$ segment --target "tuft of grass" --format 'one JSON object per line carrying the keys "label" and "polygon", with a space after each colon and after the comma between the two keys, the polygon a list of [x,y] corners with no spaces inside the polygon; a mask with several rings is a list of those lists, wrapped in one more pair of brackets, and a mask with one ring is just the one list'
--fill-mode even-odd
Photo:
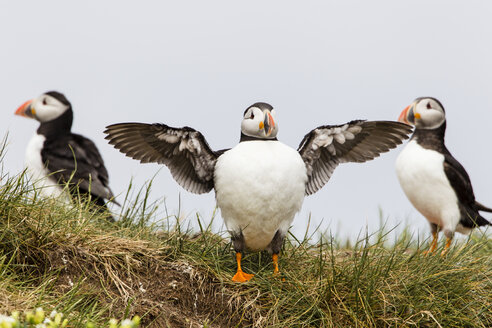
{"label": "tuft of grass", "polygon": [[236,269],[231,246],[226,232],[215,234],[211,232],[211,225],[197,215],[199,231],[186,230],[175,216],[159,213],[157,204],[148,202],[151,183],[137,190],[130,185],[117,223],[109,223],[103,215],[90,210],[90,206],[83,198],[69,206],[53,200],[40,199],[24,173],[13,176],[1,173],[0,191],[0,315],[42,307],[62,312],[73,327],[85,327],[87,322],[103,327],[111,317],[126,318],[139,315],[143,327],[459,327],[492,327],[492,241],[485,236],[477,234],[455,245],[446,256],[423,256],[421,252],[428,244],[415,240],[406,230],[395,240],[390,241],[387,230],[383,229],[372,235],[362,236],[353,246],[328,234],[321,235],[318,243],[311,242],[313,235],[298,241],[293,235],[287,239],[280,257],[281,277],[273,276],[271,258],[267,253],[247,253],[243,261],[243,269],[256,275],[249,283],[237,284],[230,280]]}
{"label": "tuft of grass", "polygon": [[[27,311],[21,314],[20,312],[16,311],[12,312],[10,316],[0,315],[0,327],[5,328],[63,328],[72,326],[68,319],[63,319],[63,314],[53,310],[49,315],[41,308],[38,308],[34,311]],[[131,319],[125,319],[120,322],[114,318],[109,320],[107,324],[108,328],[138,328],[140,325],[140,318],[136,316]],[[85,328],[96,328],[92,322],[88,322]]]}

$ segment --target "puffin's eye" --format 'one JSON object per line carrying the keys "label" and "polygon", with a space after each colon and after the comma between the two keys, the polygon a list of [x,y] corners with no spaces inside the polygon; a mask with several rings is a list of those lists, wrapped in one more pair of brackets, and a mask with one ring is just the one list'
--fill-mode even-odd
{"label": "puffin's eye", "polygon": [[426,106],[427,109],[432,109],[432,107],[429,101]]}
{"label": "puffin's eye", "polygon": [[47,105],[47,102],[45,97],[42,102],[43,105]]}
{"label": "puffin's eye", "polygon": [[254,114],[252,110],[251,114],[250,119],[254,119]]}

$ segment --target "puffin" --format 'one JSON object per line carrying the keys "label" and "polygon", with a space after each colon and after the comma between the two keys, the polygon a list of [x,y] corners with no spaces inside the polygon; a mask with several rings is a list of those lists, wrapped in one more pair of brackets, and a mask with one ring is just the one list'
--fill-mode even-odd
{"label": "puffin", "polygon": [[276,117],[276,110],[268,103],[258,102],[246,108],[243,115],[239,142],[234,148],[213,151],[202,134],[191,127],[174,128],[164,124],[124,123],[109,125],[104,132],[109,143],[125,155],[144,163],[159,163],[167,166],[176,182],[189,192],[200,194],[215,190],[216,202],[231,238],[236,257],[237,271],[231,280],[244,283],[252,278],[253,274],[245,273],[241,267],[242,254],[247,249],[254,251],[268,250],[272,257],[274,275],[279,274],[278,258],[285,237],[296,213],[300,210],[305,196],[315,193],[327,183],[338,164],[348,162],[367,162],[402,143],[412,131],[410,126],[401,122],[356,120],[340,125],[322,125],[306,134],[297,150],[286,145],[277,139],[279,128]]}
{"label": "puffin", "polygon": [[424,254],[433,253],[437,246],[439,230],[446,236],[446,243],[441,255],[445,255],[451,244],[455,231],[468,235],[473,228],[492,224],[482,216],[478,211],[492,212],[492,209],[487,207],[476,201],[472,185],[468,174],[464,168],[452,155],[445,145],[446,117],[444,107],[438,99],[430,97],[420,97],[402,111],[398,120],[404,123],[413,125],[415,129],[411,139],[398,156],[396,162],[396,172],[401,186],[408,199],[419,212],[427,219],[430,224],[432,236],[430,247]]}
{"label": "puffin", "polygon": [[[30,140],[26,150],[26,168],[39,194],[44,198],[55,198],[67,202],[81,195],[89,197],[97,210],[108,213],[107,219],[113,222],[114,218],[109,213],[106,204],[107,199],[117,204],[109,185],[108,173],[101,156],[95,144],[84,136],[71,132],[73,117],[72,105],[62,93],[55,91],[49,91],[36,98],[26,101],[15,111],[15,115],[37,120],[40,124],[35,135]],[[65,186],[69,186],[67,193]]]}

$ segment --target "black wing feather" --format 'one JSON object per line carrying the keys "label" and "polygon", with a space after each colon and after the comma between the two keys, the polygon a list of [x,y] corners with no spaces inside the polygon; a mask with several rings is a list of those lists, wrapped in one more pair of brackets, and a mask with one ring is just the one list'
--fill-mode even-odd
{"label": "black wing feather", "polygon": [[461,217],[460,223],[465,227],[472,228],[479,226],[490,225],[491,223],[483,217],[482,217],[478,211],[492,211],[492,210],[484,206],[476,201],[471,181],[468,174],[462,165],[451,155],[447,149],[444,149],[444,155],[445,159],[443,164],[445,173],[449,181],[457,196],[460,205]]}
{"label": "black wing feather", "polygon": [[209,192],[215,186],[213,181],[215,164],[219,155],[228,150],[221,150],[217,152],[212,151],[202,134],[194,129],[189,127],[178,128],[170,127],[164,124],[121,123],[108,126],[104,132],[107,134],[106,139],[117,149],[126,155],[143,163],[148,163],[152,162],[166,165],[170,170],[173,177],[183,188],[191,192],[199,194]]}
{"label": "black wing feather", "polygon": [[306,194],[309,195],[314,193],[324,186],[329,180],[338,163],[351,162],[361,163],[378,157],[381,153],[386,152],[402,143],[403,140],[408,138],[408,134],[413,130],[410,126],[403,123],[387,121],[371,121],[355,120],[342,125],[329,125],[321,126],[313,130],[304,137],[299,146],[298,150],[306,165],[308,176],[308,181],[306,185]]}
{"label": "black wing feather", "polygon": [[79,191],[90,194],[96,198],[112,200],[113,195],[109,187],[109,182],[108,173],[103,160],[95,144],[90,140],[78,134],[69,134],[62,136],[46,140],[41,153],[42,159],[47,168],[55,179],[62,184],[69,183],[78,186]]}

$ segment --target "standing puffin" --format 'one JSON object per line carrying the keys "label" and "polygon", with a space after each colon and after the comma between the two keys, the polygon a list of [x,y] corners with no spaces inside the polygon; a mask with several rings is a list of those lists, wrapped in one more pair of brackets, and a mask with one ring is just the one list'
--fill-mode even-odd
{"label": "standing puffin", "polygon": [[321,126],[313,130],[304,137],[297,151],[277,140],[278,127],[275,110],[269,104],[260,102],[252,105],[245,110],[241,126],[240,143],[233,148],[217,151],[212,150],[201,133],[189,127],[175,128],[162,124],[125,123],[110,125],[105,131],[109,143],[126,155],[143,163],[155,162],[167,165],[175,179],[185,190],[200,194],[215,190],[217,203],[231,237],[236,254],[237,270],[232,281],[246,282],[254,276],[241,270],[241,253],[247,248],[255,251],[267,249],[272,255],[274,273],[278,273],[278,257],[283,241],[296,213],[300,210],[305,195],[313,194],[327,183],[337,165],[344,162],[366,162],[399,145],[411,131],[411,126],[398,122],[376,121],[353,121],[339,126]]}
{"label": "standing puffin", "polygon": [[479,211],[492,212],[492,209],[486,207],[476,201],[470,179],[464,168],[451,154],[446,147],[444,141],[446,126],[446,121],[444,107],[437,99],[429,97],[422,97],[417,99],[400,113],[399,122],[415,125],[415,131],[409,142],[397,158],[396,165],[396,170],[401,186],[409,200],[414,206],[430,223],[433,237],[429,251],[424,253],[434,252],[437,246],[438,232],[442,230],[447,240],[442,256],[446,253],[450,245],[455,231],[468,234],[473,228],[492,224],[480,215]]}
{"label": "standing puffin", "polygon": [[16,110],[15,114],[25,117],[35,119],[40,122],[37,132],[29,142],[26,152],[26,163],[28,171],[40,194],[44,197],[61,198],[68,201],[70,197],[63,188],[68,182],[71,187],[70,192],[74,198],[79,194],[90,196],[93,203],[97,205],[101,211],[107,211],[105,199],[113,201],[113,195],[108,185],[108,173],[104,165],[103,160],[98,150],[92,141],[82,136],[71,132],[73,117],[71,104],[63,94],[55,91],[49,91],[34,99],[27,101]]}

